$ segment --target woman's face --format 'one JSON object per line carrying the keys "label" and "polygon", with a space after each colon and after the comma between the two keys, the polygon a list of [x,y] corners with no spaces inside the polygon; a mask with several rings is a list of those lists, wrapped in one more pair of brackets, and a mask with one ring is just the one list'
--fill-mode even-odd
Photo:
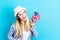
{"label": "woman's face", "polygon": [[26,11],[24,9],[22,10],[18,13],[19,18],[23,21],[26,21],[27,19]]}

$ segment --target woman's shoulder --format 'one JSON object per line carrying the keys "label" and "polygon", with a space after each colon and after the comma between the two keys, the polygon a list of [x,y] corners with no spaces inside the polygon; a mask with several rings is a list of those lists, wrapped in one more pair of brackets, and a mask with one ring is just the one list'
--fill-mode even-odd
{"label": "woman's shoulder", "polygon": [[11,26],[11,28],[14,28],[15,30],[15,24],[14,22]]}

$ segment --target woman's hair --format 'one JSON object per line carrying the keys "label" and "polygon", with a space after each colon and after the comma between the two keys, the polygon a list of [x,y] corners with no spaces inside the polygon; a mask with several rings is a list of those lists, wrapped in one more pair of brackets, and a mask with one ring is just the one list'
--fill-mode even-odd
{"label": "woman's hair", "polygon": [[[16,26],[16,33],[19,38],[20,36],[22,31],[21,24],[21,20],[18,16],[18,13],[16,16],[15,28]],[[28,16],[26,22],[25,20],[25,25],[24,30],[27,32],[30,28]]]}

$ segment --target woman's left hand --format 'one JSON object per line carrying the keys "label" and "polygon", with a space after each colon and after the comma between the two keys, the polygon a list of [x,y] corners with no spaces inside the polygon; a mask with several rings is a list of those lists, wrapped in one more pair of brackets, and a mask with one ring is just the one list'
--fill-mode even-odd
{"label": "woman's left hand", "polygon": [[20,40],[20,38],[16,39],[19,40]]}
{"label": "woman's left hand", "polygon": [[30,26],[33,27],[34,26],[34,22],[30,21]]}

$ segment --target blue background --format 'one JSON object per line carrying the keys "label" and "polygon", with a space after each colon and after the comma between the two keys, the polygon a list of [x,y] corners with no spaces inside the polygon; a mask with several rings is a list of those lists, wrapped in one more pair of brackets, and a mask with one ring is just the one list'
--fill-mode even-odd
{"label": "blue background", "polygon": [[29,18],[30,20],[32,15],[32,14],[35,10],[36,11],[40,12],[41,18],[36,24],[37,25],[35,25],[37,29],[36,29],[38,33],[38,38],[32,37],[32,40],[60,40],[60,1],[58,0],[0,0],[0,40],[8,40],[7,36],[11,25],[13,24],[11,23],[14,23],[16,19],[15,20],[14,13],[14,8],[19,5],[25,7],[26,7]]}

